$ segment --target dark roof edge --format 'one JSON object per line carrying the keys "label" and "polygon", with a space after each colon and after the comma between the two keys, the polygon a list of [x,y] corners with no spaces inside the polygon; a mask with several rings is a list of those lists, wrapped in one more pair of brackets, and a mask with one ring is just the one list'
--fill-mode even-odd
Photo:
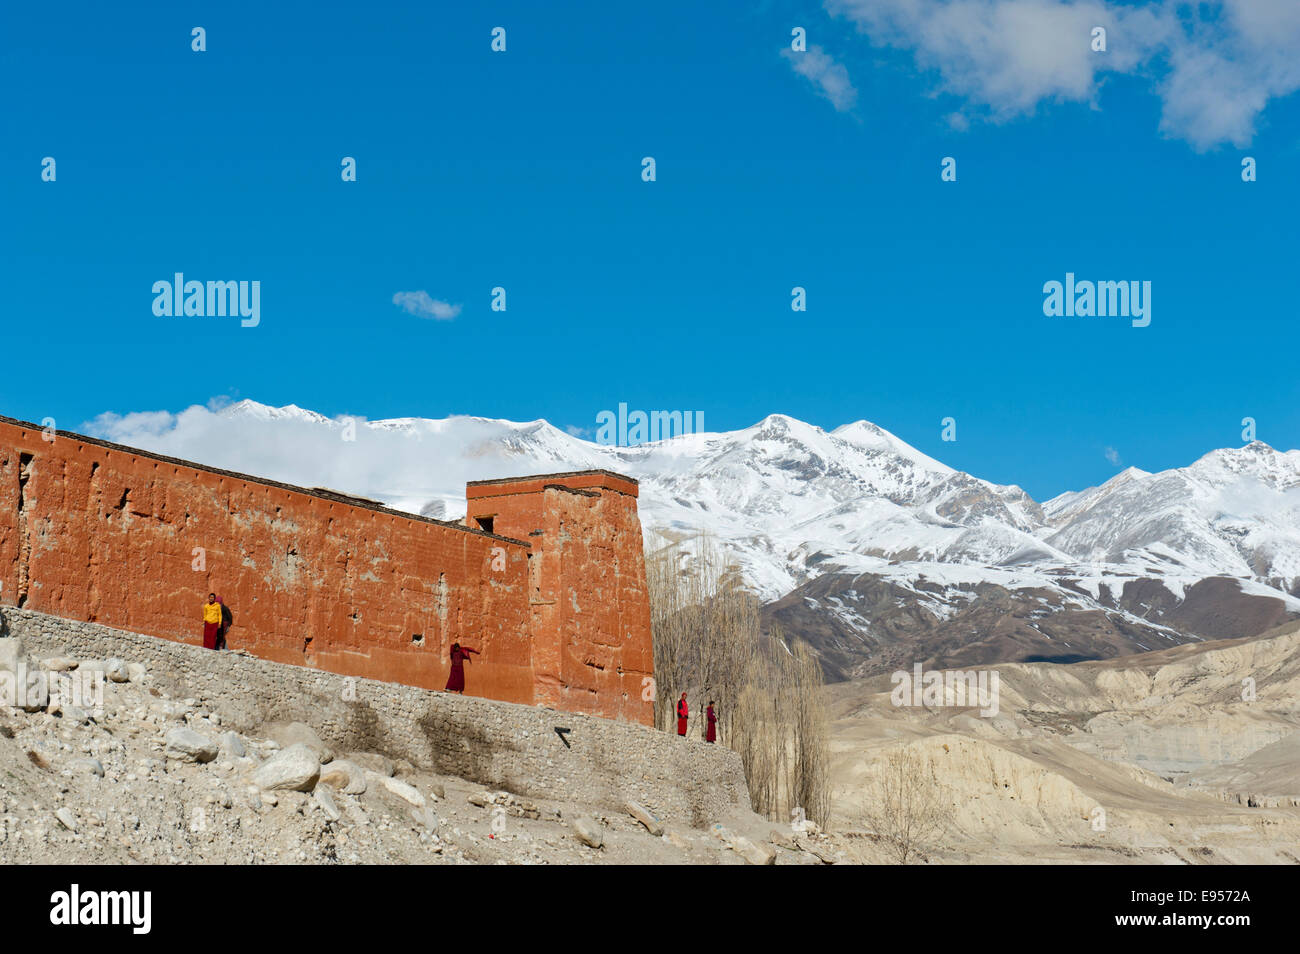
{"label": "dark roof edge", "polygon": [[[382,504],[361,498],[322,489],[310,489],[265,478],[201,464],[56,428],[54,434],[84,443],[167,463],[301,494],[310,497],[327,500],[375,512],[384,513],[415,521],[433,524],[476,535],[504,541],[531,548],[528,542],[492,533],[451,521],[445,521],[397,510]],[[39,432],[46,430],[38,424],[0,415],[0,422]]]}
{"label": "dark roof edge", "polygon": [[602,468],[577,471],[557,473],[529,475],[514,477],[469,481],[466,486],[479,486],[512,483],[541,480],[554,480],[560,478],[573,477],[599,474],[625,481],[639,487],[639,481],[626,475]]}

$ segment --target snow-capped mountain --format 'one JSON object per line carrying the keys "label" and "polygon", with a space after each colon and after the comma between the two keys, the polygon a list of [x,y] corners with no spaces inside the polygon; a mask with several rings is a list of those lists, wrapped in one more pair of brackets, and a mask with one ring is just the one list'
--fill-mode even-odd
{"label": "snow-capped mountain", "polygon": [[1212,451],[1188,467],[1150,475],[1131,467],[1099,487],[1055,498],[1043,506],[1052,531],[1045,541],[1078,559],[1100,563],[1151,564],[1180,567],[1193,575],[1249,577],[1295,594],[1300,593],[1300,450],[1281,453],[1258,441],[1241,448]]}
{"label": "snow-capped mountain", "polygon": [[640,507],[649,549],[707,534],[737,563],[749,584],[770,602],[827,573],[868,575],[893,587],[894,600],[914,597],[934,618],[947,618],[968,604],[978,583],[994,584],[1002,592],[1046,592],[1068,609],[1111,613],[1122,624],[1150,628],[1202,580],[1230,576],[1241,593],[1278,599],[1287,613],[1300,608],[1300,451],[1279,452],[1261,443],[1211,452],[1188,467],[1150,474],[1130,468],[1101,486],[1059,496],[1040,506],[1018,487],[993,484],[944,465],[873,424],[861,420],[829,431],[778,414],[734,432],[692,434],[634,447],[604,446],[580,439],[540,420],[524,423],[470,417],[365,421],[243,401],[223,409],[102,416],[87,426],[97,436],[171,455],[310,487],[326,487],[449,520],[464,515],[464,483],[469,480],[604,467],[641,481]]}

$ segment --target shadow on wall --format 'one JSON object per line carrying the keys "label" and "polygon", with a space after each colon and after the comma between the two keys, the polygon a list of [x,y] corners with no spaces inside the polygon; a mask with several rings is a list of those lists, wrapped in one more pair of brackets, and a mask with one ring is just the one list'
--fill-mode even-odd
{"label": "shadow on wall", "polygon": [[521,747],[499,732],[491,732],[475,721],[452,714],[438,714],[428,710],[418,721],[428,745],[430,761],[435,770],[442,774],[455,775],[481,784],[495,786],[517,794],[524,794],[529,787],[524,780],[516,778],[501,770],[500,766],[511,764],[511,758],[501,758],[503,754],[521,752]]}

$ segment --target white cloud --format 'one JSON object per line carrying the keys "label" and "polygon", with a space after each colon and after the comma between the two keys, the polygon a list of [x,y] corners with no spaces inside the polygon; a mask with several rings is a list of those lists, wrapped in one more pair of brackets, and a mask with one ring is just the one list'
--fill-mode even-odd
{"label": "white cloud", "polygon": [[1118,466],[1122,463],[1120,454],[1115,448],[1107,446],[1104,452],[1106,459],[1113,465]]}
{"label": "white cloud", "polygon": [[847,69],[815,43],[802,52],[786,48],[781,52],[796,73],[808,79],[821,95],[830,101],[836,110],[842,112],[850,110],[856,105],[857,91],[852,83]]}
{"label": "white cloud", "polygon": [[[1044,102],[1074,102],[1096,107],[1104,73],[1132,75],[1149,80],[1162,102],[1161,133],[1186,140],[1200,151],[1227,143],[1241,147],[1249,144],[1268,101],[1300,90],[1300,4],[1294,0],[1223,0],[1218,4],[1193,5],[1177,0],[1161,0],[1142,6],[1108,0],[824,0],[828,13],[852,22],[872,43],[911,51],[919,67],[937,72],[941,91],[963,98],[966,112],[1000,122],[1032,113]],[[1098,25],[1107,30],[1107,51],[1093,52],[1090,32]]]}
{"label": "white cloud", "polygon": [[425,290],[411,292],[399,292],[394,295],[392,301],[408,313],[421,318],[440,320],[450,320],[459,315],[462,309],[461,304],[453,305],[447,302],[432,298]]}

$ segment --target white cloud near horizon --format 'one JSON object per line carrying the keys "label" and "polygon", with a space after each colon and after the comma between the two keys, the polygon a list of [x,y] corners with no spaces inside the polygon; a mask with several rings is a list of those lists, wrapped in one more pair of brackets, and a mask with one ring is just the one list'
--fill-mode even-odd
{"label": "white cloud near horizon", "polygon": [[453,305],[448,302],[432,298],[425,290],[410,292],[397,292],[391,301],[408,313],[421,318],[437,320],[452,320],[460,314],[462,306],[458,304]]}
{"label": "white cloud near horizon", "polygon": [[[964,99],[963,115],[998,123],[1033,114],[1042,103],[1072,102],[1096,108],[1105,73],[1138,77],[1150,82],[1163,107],[1158,131],[1166,137],[1187,140],[1198,152],[1227,144],[1243,148],[1251,143],[1268,102],[1300,90],[1300,3],[1295,0],[1228,0],[1196,5],[1177,0],[1160,0],[1141,6],[1107,0],[823,0],[828,14],[851,23],[876,46],[911,51],[918,67],[939,74],[939,90]],[[1107,29],[1107,52],[1093,52],[1090,33],[1097,25]]]}
{"label": "white cloud near horizon", "polygon": [[782,51],[782,56],[788,61],[795,72],[808,80],[821,96],[829,100],[837,111],[846,112],[853,108],[857,101],[857,91],[852,83],[847,69],[815,43],[802,52],[787,48]]}

